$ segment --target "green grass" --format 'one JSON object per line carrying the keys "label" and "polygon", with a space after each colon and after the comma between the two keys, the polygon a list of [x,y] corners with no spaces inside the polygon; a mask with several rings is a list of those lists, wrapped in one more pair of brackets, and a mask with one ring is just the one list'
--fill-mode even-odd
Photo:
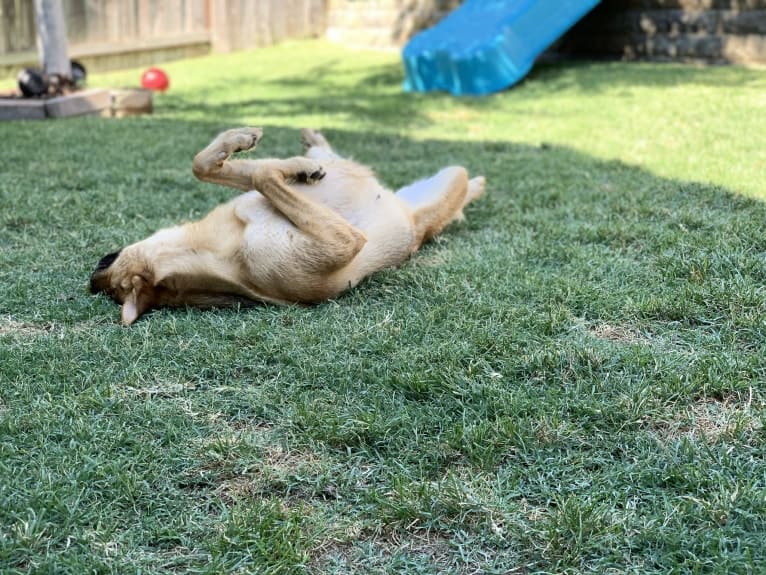
{"label": "green grass", "polygon": [[[766,74],[758,70],[646,64],[570,64],[540,67],[518,88],[483,100],[402,94],[396,55],[358,52],[311,42],[168,64],[172,89],[156,98],[156,115],[122,120],[87,118],[0,126],[0,573],[766,573],[766,354],[766,219],[763,136],[766,131]],[[126,329],[119,326],[117,306],[85,289],[99,256],[173,222],[200,216],[233,192],[194,181],[189,161],[219,130],[244,124],[264,126],[266,135],[256,154],[282,156],[299,153],[297,127],[321,127],[337,149],[375,167],[382,180],[394,188],[454,162],[487,176],[489,193],[467,216],[399,269],[380,272],[335,302],[309,308],[264,306],[240,311],[161,310]],[[136,84],[138,71],[93,78],[94,85]]]}

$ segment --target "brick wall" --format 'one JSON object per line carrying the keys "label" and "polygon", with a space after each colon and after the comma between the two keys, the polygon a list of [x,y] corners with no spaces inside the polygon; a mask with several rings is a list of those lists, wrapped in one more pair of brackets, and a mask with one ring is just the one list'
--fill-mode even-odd
{"label": "brick wall", "polygon": [[558,46],[559,51],[580,56],[679,61],[732,62],[737,63],[766,62],[766,0],[605,0],[569,32]]}

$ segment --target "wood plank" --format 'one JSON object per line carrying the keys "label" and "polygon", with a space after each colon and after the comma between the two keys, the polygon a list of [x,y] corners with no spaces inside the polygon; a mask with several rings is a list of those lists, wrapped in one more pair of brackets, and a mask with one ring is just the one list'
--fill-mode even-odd
{"label": "wood plank", "polygon": [[12,41],[11,36],[16,25],[14,0],[0,0],[0,11],[3,17],[0,21],[0,49],[0,53],[6,53],[12,51]]}
{"label": "wood plank", "polygon": [[153,109],[153,97],[151,91],[142,89],[114,89],[110,91],[111,99],[111,115],[114,117],[121,117],[142,114],[152,113]]}
{"label": "wood plank", "polygon": [[0,6],[4,17],[0,21],[0,53],[9,53],[32,50],[36,49],[36,34],[33,3],[28,0],[3,0]]}
{"label": "wood plank", "polygon": [[45,103],[41,100],[19,99],[7,98],[0,98],[0,120],[19,120],[42,119],[46,118]]}
{"label": "wood plank", "polygon": [[273,17],[270,3],[264,2],[259,4],[257,13],[255,17],[257,38],[257,46],[272,45],[275,41],[272,33],[271,18]]}
{"label": "wood plank", "polygon": [[115,41],[127,38],[137,38],[136,7],[136,0],[126,0],[116,4],[118,13],[117,22],[118,29],[115,37]]}
{"label": "wood plank", "polygon": [[88,21],[88,41],[97,41],[107,43],[112,41],[109,27],[110,11],[107,5],[108,0],[91,0],[87,3],[88,9],[87,13]]}
{"label": "wood plank", "polygon": [[96,114],[101,114],[111,109],[111,96],[109,90],[97,89],[90,89],[77,92],[69,95],[48,99],[45,103],[46,114],[50,117],[67,117]]}
{"label": "wood plank", "polygon": [[210,0],[197,0],[193,5],[193,24],[192,31],[198,31],[207,29],[209,24],[209,11],[208,9]]}
{"label": "wood plank", "polygon": [[230,24],[229,17],[228,2],[225,0],[211,0],[211,42],[213,50],[217,52],[228,52],[232,50],[231,36],[229,33]]}
{"label": "wood plank", "polygon": [[156,25],[154,31],[155,36],[159,36],[164,32],[175,33],[178,28],[177,22],[177,8],[178,0],[166,0],[162,1],[158,0],[158,9],[160,13],[160,17],[156,21]]}
{"label": "wood plank", "polygon": [[149,37],[151,32],[151,23],[152,19],[151,6],[151,0],[137,0],[137,9],[138,37],[143,38]]}
{"label": "wood plank", "polygon": [[67,34],[70,44],[74,44],[87,38],[87,34],[85,14],[85,0],[63,0],[67,30]]}
{"label": "wood plank", "polygon": [[245,0],[232,0],[229,2],[230,16],[230,26],[228,31],[231,35],[231,42],[233,50],[241,50],[246,45],[247,37],[247,25],[249,21],[246,17],[248,9],[251,7]]}
{"label": "wood plank", "polygon": [[324,33],[328,24],[328,12],[326,8],[326,0],[312,0],[311,6],[310,19],[312,23],[312,35],[317,36]]}
{"label": "wood plank", "polygon": [[205,31],[173,37],[166,37],[135,40],[131,42],[118,44],[112,43],[79,45],[72,47],[71,52],[74,57],[93,57],[102,55],[123,54],[134,52],[158,50],[157,51],[172,48],[179,48],[210,43],[210,34]]}
{"label": "wood plank", "polygon": [[244,11],[240,29],[240,49],[247,50],[255,47],[264,45],[262,36],[263,28],[258,28],[258,9],[255,3],[249,3],[245,2],[243,7]]}
{"label": "wood plank", "polygon": [[271,27],[272,41],[274,44],[282,41],[287,37],[286,14],[286,4],[283,2],[279,2],[271,5],[272,11]]}
{"label": "wood plank", "polygon": [[163,12],[162,20],[158,22],[159,26],[156,30],[158,36],[165,34],[172,35],[178,35],[183,29],[183,17],[181,4],[182,0],[166,0],[162,2]]}

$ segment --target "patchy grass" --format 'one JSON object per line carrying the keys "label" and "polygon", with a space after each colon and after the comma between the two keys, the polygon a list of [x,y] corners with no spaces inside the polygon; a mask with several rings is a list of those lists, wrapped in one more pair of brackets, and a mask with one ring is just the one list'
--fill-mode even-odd
{"label": "patchy grass", "polygon": [[[157,98],[155,116],[114,121],[94,118],[0,125],[0,262],[0,570],[4,573],[757,573],[766,571],[765,441],[766,251],[762,134],[766,132],[766,76],[758,70],[639,64],[583,64],[540,67],[520,87],[483,100],[403,94],[395,55],[345,51],[316,41],[168,64],[173,89]],[[338,149],[370,164],[394,188],[456,162],[488,177],[489,194],[456,225],[399,269],[380,272],[340,300],[311,308],[266,306],[240,311],[162,310],[124,330],[112,302],[86,293],[88,275],[101,255],[173,222],[199,216],[233,192],[193,180],[189,161],[218,131],[242,124],[264,125],[266,136],[256,154],[282,156],[299,153],[298,127],[320,126]],[[138,71],[93,78],[100,86],[136,83]]]}

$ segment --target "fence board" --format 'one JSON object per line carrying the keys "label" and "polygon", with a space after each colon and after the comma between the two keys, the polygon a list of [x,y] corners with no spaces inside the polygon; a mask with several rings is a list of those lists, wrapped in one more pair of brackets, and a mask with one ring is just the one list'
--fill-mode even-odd
{"label": "fence board", "polygon": [[36,37],[33,2],[27,0],[1,0],[0,5],[0,53],[10,53],[34,50],[36,45]]}

